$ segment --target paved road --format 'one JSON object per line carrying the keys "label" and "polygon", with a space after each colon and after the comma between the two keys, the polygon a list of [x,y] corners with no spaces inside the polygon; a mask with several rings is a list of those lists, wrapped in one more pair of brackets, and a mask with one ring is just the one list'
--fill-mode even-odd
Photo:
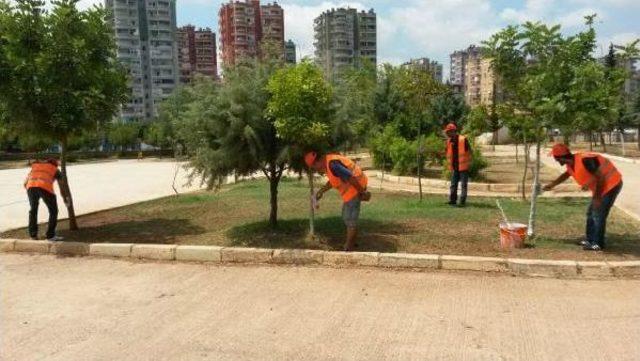
{"label": "paved road", "polygon": [[[67,167],[77,215],[152,199],[173,194],[172,184],[176,163],[172,161],[144,160],[121,160],[113,162],[96,163],[75,165]],[[0,170],[0,231],[26,226],[28,222],[28,201],[22,185],[29,169],[23,169]],[[177,184],[179,191],[193,190],[197,187],[185,187],[187,173],[181,169],[178,174]],[[45,205],[41,204],[39,211],[39,221],[46,221],[47,213]],[[67,218],[66,209],[59,198],[60,218]]]}
{"label": "paved road", "polygon": [[2,285],[0,316],[0,360],[189,360],[531,360],[596,361],[637,360],[640,355],[640,280],[593,281],[519,278],[443,272],[423,273],[360,269],[340,269],[254,266],[240,267],[168,263],[135,263],[117,260],[0,254],[0,281]]}

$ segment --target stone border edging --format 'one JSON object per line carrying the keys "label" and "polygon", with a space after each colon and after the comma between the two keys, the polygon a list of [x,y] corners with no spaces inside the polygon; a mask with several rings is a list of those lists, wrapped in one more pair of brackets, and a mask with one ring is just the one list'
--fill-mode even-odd
{"label": "stone border edging", "polygon": [[16,252],[78,256],[89,256],[188,262],[199,262],[219,264],[269,264],[292,265],[321,265],[335,267],[371,267],[397,269],[440,270],[470,271],[504,273],[516,276],[551,277],[556,278],[587,278],[640,277],[640,261],[600,261],[542,260],[490,257],[395,253],[361,252],[342,252],[295,249],[272,249],[179,245],[139,244],[55,242],[9,239],[0,239],[0,252]]}

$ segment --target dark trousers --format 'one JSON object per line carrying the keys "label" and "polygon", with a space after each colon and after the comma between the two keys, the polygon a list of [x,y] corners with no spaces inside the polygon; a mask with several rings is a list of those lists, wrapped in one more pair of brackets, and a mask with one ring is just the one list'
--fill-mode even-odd
{"label": "dark trousers", "polygon": [[468,171],[457,171],[453,170],[451,176],[450,195],[449,199],[450,203],[456,203],[458,198],[457,192],[458,188],[458,184],[460,181],[461,185],[460,204],[464,204],[466,203],[468,183],[469,176]]}
{"label": "dark trousers", "polygon": [[592,244],[596,244],[603,248],[605,243],[606,224],[609,213],[614,204],[616,199],[622,188],[622,181],[620,184],[605,194],[602,198],[601,206],[597,209],[594,208],[593,201],[590,204],[587,212],[586,233],[586,240]]}
{"label": "dark trousers", "polygon": [[37,220],[39,201],[41,198],[47,207],[49,212],[48,228],[46,234],[47,239],[54,237],[56,231],[58,211],[57,202],[55,194],[50,193],[43,189],[38,187],[32,187],[27,190],[27,194],[29,199],[30,208],[29,215],[29,223],[28,230],[31,238],[36,239],[38,235],[38,224]]}

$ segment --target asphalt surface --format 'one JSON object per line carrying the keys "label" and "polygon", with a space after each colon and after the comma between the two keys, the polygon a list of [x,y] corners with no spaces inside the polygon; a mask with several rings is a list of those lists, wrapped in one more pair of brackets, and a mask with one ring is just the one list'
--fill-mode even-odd
{"label": "asphalt surface", "polygon": [[260,266],[240,267],[169,263],[139,263],[118,260],[83,258],[60,258],[44,255],[1,254],[0,259],[0,360],[317,360],[580,360],[640,360],[640,280],[619,280],[597,281],[518,278],[479,274],[432,272],[427,273],[374,270]]}
{"label": "asphalt surface", "polygon": [[[148,200],[174,194],[172,187],[173,180],[177,165],[175,161],[151,160],[118,160],[120,161],[72,165],[68,167],[68,176],[77,215],[93,212]],[[23,182],[29,171],[28,168],[0,170],[0,232],[9,229],[27,226],[29,206],[26,192],[23,187]],[[176,185],[179,192],[185,192],[198,189],[198,182],[191,186],[187,185],[187,173],[184,169],[180,168],[177,175]],[[48,213],[45,205],[41,202],[39,209],[39,222],[46,222]],[[59,218],[67,218],[67,211],[60,197],[58,195]],[[40,232],[42,236],[45,230],[41,228]],[[60,194],[56,184],[56,193]]]}

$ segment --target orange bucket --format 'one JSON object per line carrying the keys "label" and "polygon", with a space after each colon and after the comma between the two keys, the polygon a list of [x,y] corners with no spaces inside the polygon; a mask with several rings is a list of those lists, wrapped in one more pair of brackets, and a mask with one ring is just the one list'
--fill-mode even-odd
{"label": "orange bucket", "polygon": [[503,249],[518,248],[524,248],[527,234],[527,225],[519,223],[509,223],[503,222],[499,224],[500,232],[500,244]]}

